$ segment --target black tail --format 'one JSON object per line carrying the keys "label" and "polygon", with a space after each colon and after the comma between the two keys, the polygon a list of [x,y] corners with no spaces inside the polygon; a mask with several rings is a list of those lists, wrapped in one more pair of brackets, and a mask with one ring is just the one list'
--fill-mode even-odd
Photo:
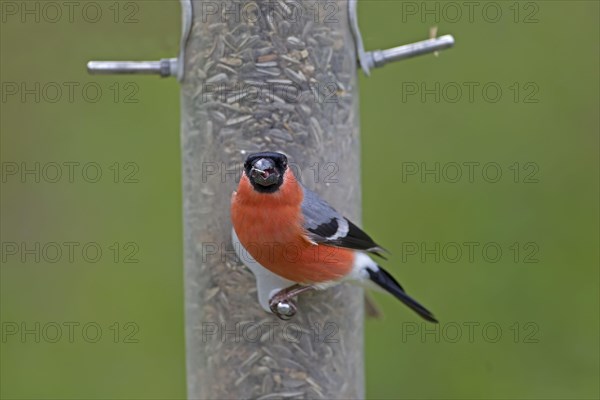
{"label": "black tail", "polygon": [[380,266],[378,272],[367,268],[371,280],[379,286],[395,296],[397,298],[427,321],[437,323],[438,321],[434,317],[432,313],[416,301],[406,294],[401,285],[397,282],[395,278],[382,268]]}

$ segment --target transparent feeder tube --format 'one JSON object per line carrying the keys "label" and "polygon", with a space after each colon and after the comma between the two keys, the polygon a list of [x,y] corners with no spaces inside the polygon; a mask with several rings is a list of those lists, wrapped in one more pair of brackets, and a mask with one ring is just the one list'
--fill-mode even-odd
{"label": "transparent feeder tube", "polygon": [[259,307],[254,276],[238,259],[231,243],[230,198],[237,185],[243,161],[248,153],[269,150],[286,152],[293,170],[305,185],[315,190],[349,218],[360,224],[360,158],[356,48],[348,22],[347,1],[312,2],[258,1],[245,3],[224,0],[207,2],[193,2],[193,28],[185,49],[185,74],[182,83],[182,134],[187,366],[188,397],[192,399],[209,398],[364,398],[363,341],[363,289],[345,284],[322,292],[302,294],[298,300],[298,314],[289,321],[282,321]]}

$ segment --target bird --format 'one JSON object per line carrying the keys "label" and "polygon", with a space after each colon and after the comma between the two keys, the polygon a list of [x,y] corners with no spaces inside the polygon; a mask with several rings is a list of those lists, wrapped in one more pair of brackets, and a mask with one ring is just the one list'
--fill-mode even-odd
{"label": "bird", "polygon": [[[237,189],[232,195],[231,206],[231,220],[236,238],[253,260],[272,273],[293,284],[272,296],[269,301],[270,310],[281,319],[288,319],[297,312],[290,299],[308,290],[324,290],[344,282],[356,282],[365,287],[390,293],[428,322],[438,323],[432,313],[409,295],[392,275],[375,262],[369,255],[385,259],[386,250],[374,242],[372,238],[357,226],[334,209],[329,203],[307,188],[296,178],[285,154],[271,151],[248,154],[245,161]],[[283,304],[291,307],[279,308]]]}

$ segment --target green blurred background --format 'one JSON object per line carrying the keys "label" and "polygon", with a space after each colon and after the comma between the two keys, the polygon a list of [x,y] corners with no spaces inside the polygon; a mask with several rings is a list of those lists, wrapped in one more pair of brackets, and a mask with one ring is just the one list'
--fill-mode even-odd
{"label": "green blurred background", "polygon": [[[371,398],[575,399],[599,397],[599,271],[598,264],[599,2],[591,1],[495,2],[491,7],[480,1],[471,19],[463,2],[452,2],[463,11],[460,19],[443,2],[360,1],[360,22],[367,49],[385,48],[426,38],[434,24],[440,34],[452,33],[458,42],[453,50],[391,65],[360,78],[364,227],[396,256],[392,271],[442,320],[438,328],[427,326],[386,296],[376,295],[386,319],[366,323],[367,395]],[[6,14],[6,3],[32,7],[35,2],[2,2],[1,51],[1,157],[5,170],[15,163],[98,163],[104,173],[98,184],[84,181],[77,166],[73,184],[65,177],[58,183],[6,175],[2,181],[1,229],[3,248],[1,275],[1,397],[8,399],[131,398],[148,399],[185,398],[185,369],[178,85],[174,78],[88,76],[84,66],[89,59],[156,59],[177,54],[181,13],[177,1],[100,2],[104,15],[98,23],[87,23],[76,10],[73,23],[65,15],[55,24]],[[72,264],[66,255],[57,263],[8,255],[10,243],[70,242],[97,242],[104,252],[100,262],[86,262],[77,250]],[[13,83],[27,85],[78,82],[71,102],[65,91],[57,103],[48,101],[53,92],[36,102],[33,95],[8,95]],[[471,183],[466,173],[454,184],[452,166],[466,162],[497,163],[503,172],[498,182],[488,183],[478,167]],[[440,164],[440,183],[431,175],[402,175],[408,167]],[[465,253],[454,263],[451,243],[478,242],[472,261]],[[81,89],[89,81],[101,86],[102,95],[96,103],[84,99]],[[40,323],[40,343],[33,336],[7,333],[24,322],[30,330]],[[502,249],[500,261],[492,262],[495,253],[481,254],[485,242]],[[433,89],[439,81],[439,103],[432,94],[421,97],[421,83]],[[440,14],[412,15],[406,4],[417,7],[418,12],[439,7]],[[63,337],[54,344],[52,322],[62,325]],[[439,243],[439,263],[422,247],[433,248]],[[64,324],[77,323],[71,344]],[[464,82],[477,82],[471,102]],[[99,341],[92,343],[95,323],[103,329]],[[124,263],[127,254],[136,251],[137,263]],[[493,103],[493,87],[501,87],[502,95]],[[122,23],[132,11],[138,23]],[[138,183],[127,182],[126,175],[133,172]],[[492,22],[496,8],[503,13],[497,22]],[[420,92],[409,96],[405,90],[417,87]],[[456,100],[456,84],[465,90]],[[481,93],[487,82],[492,90]],[[84,338],[81,327],[90,326]]]}

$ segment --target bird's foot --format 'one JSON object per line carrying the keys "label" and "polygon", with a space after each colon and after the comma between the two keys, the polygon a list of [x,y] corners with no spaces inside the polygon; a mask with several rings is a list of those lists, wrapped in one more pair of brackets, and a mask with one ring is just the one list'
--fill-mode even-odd
{"label": "bird's foot", "polygon": [[283,289],[278,292],[270,299],[269,304],[270,309],[276,316],[282,320],[290,320],[297,312],[297,307],[292,298],[306,291],[314,289],[314,286],[304,286],[296,284],[285,289]]}
{"label": "bird's foot", "polygon": [[271,310],[279,319],[284,320],[288,320],[292,318],[297,312],[297,307],[294,301],[290,299],[284,299],[278,300],[276,295],[272,300],[271,298],[269,305]]}

